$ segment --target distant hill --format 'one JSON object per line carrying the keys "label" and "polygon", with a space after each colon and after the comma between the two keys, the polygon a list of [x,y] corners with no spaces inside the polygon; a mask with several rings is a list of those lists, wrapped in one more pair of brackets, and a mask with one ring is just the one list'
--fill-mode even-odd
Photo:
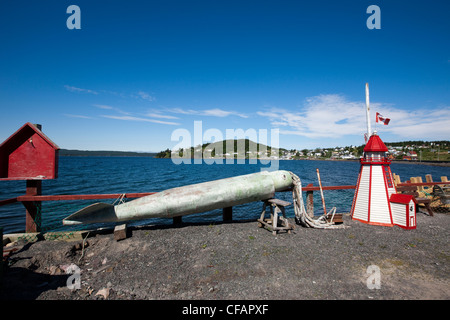
{"label": "distant hill", "polygon": [[155,153],[138,152],[118,151],[98,151],[78,150],[60,149],[59,152],[59,156],[103,156],[108,157],[112,156],[133,157],[153,157],[157,154]]}
{"label": "distant hill", "polygon": [[[228,140],[225,140],[212,143],[206,143],[201,146],[191,147],[191,157],[195,157],[196,153],[201,150],[202,155],[206,151],[207,153],[210,152],[210,156],[213,157],[217,155],[220,156],[227,156],[231,155],[235,158],[249,158],[251,153],[251,157],[258,158],[263,158],[271,155],[272,148],[263,144],[257,143],[252,141],[248,139],[232,139]],[[173,150],[167,149],[156,154],[156,158],[170,158]],[[273,148],[279,151],[277,154],[288,150],[281,148]],[[226,148],[228,144],[231,148]],[[216,154],[221,150],[220,154]]]}

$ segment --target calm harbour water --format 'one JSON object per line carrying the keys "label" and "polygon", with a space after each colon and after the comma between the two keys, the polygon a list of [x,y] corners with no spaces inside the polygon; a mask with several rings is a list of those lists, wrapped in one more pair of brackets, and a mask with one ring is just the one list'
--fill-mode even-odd
{"label": "calm harbour water", "polygon": [[[146,157],[59,157],[59,177],[54,180],[44,180],[42,184],[42,194],[47,195],[72,194],[94,194],[148,192],[156,192],[171,188],[252,173],[259,172],[262,168],[271,169],[269,164],[217,164],[173,164],[170,159],[158,159]],[[292,171],[300,177],[303,187],[310,183],[318,185],[316,169],[319,169],[323,186],[340,185],[356,185],[360,164],[356,161],[314,161],[302,160],[296,161],[280,160],[278,169]],[[75,201],[47,201],[42,203],[42,223],[43,231],[75,229],[62,226],[62,219],[90,204],[97,202],[113,203],[115,199]],[[392,163],[391,168],[392,172],[400,175],[402,181],[420,175],[425,182],[425,174],[431,174],[435,181],[440,181],[441,176],[450,177],[450,167],[445,167],[403,163]],[[23,232],[25,224],[25,210],[21,202],[0,207],[0,226],[4,228],[4,233]],[[339,190],[337,191],[323,191],[327,209],[336,207],[338,212],[350,212],[354,190]],[[260,202],[233,207],[233,219],[257,219],[261,212],[262,206]],[[1,181],[0,200],[14,197],[25,194],[25,181]],[[222,220],[222,209],[209,212],[191,215],[183,217],[183,221],[214,223]],[[132,223],[136,225],[145,224],[171,224],[173,219],[151,219]],[[319,192],[314,192],[315,214],[323,214],[323,209]],[[290,192],[277,193],[276,197],[291,202],[292,196]],[[294,217],[293,206],[288,206],[286,215]],[[93,227],[92,225],[74,228],[83,229]]]}

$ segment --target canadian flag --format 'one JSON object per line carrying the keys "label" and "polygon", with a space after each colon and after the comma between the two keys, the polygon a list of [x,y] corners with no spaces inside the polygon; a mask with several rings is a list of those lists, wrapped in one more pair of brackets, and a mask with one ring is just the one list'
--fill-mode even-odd
{"label": "canadian flag", "polygon": [[388,125],[390,121],[390,119],[388,118],[383,117],[380,113],[377,112],[376,115],[376,122],[378,123],[379,121],[384,123],[384,125]]}

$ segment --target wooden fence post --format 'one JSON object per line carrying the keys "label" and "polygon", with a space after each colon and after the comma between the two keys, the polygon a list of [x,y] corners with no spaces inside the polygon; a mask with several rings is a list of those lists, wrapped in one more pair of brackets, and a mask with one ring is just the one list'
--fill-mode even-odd
{"label": "wooden fence post", "polygon": [[[26,225],[25,232],[27,233],[40,232],[41,226],[41,201],[26,201],[22,202],[26,209]],[[26,195],[31,196],[42,195],[42,180],[26,180]]]}
{"label": "wooden fence post", "polygon": [[[313,217],[314,215],[314,208],[313,195],[313,191],[306,191],[306,210],[309,217]],[[313,186],[311,183],[307,185],[307,187],[311,187]]]}

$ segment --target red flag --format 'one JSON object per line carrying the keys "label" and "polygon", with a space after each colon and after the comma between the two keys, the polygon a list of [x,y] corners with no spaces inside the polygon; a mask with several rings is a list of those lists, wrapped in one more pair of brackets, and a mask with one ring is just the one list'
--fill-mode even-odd
{"label": "red flag", "polygon": [[383,117],[380,113],[377,112],[376,115],[376,120],[377,124],[380,120],[381,123],[382,121],[384,125],[388,125],[390,121],[390,119],[388,118]]}

